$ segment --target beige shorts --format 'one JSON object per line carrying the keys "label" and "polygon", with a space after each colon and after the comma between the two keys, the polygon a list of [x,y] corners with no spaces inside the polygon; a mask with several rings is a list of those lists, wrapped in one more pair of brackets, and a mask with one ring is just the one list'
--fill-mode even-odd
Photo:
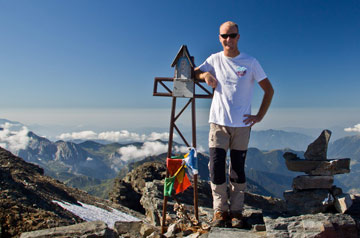
{"label": "beige shorts", "polygon": [[251,127],[233,127],[223,126],[212,123],[210,123],[209,142],[209,148],[221,148],[226,150],[230,149],[239,150],[247,150],[250,136]]}

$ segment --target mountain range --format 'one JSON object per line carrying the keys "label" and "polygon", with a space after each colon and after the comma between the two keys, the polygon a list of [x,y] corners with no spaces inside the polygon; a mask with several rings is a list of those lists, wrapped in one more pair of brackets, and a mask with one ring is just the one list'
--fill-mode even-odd
{"label": "mountain range", "polygon": [[[148,161],[165,161],[166,154],[158,154],[139,156],[134,159],[124,159],[119,149],[130,147],[140,151],[146,142],[136,142],[124,144],[116,143],[101,143],[94,141],[59,141],[53,142],[32,132],[28,132],[29,142],[25,148],[18,150],[16,154],[26,160],[42,167],[47,175],[59,180],[70,186],[86,190],[91,194],[106,198],[115,177],[123,177],[134,168]],[[248,180],[254,183],[262,191],[258,193],[282,198],[284,190],[291,189],[292,178],[300,174],[287,170],[282,155],[288,151],[292,152],[303,158],[303,152],[307,146],[315,138],[298,133],[272,130],[252,132],[252,144],[262,145],[262,149],[250,147],[248,151],[246,166],[246,172]],[[328,153],[328,158],[351,158],[351,173],[335,176],[336,183],[346,191],[358,192],[360,187],[360,136],[347,136],[339,139],[329,144]],[[209,158],[206,153],[199,153],[199,162],[200,178],[207,181],[209,177],[207,165]],[[158,140],[157,143],[166,148],[166,142]],[[275,147],[278,142],[277,149],[270,149]],[[174,146],[181,146],[175,142]]]}

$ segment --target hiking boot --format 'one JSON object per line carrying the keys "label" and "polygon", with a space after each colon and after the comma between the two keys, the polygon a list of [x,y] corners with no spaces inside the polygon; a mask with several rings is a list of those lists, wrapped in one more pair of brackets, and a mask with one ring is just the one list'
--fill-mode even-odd
{"label": "hiking boot", "polygon": [[226,225],[228,218],[228,212],[216,211],[214,214],[213,221],[212,219],[211,226],[214,227],[226,227]]}
{"label": "hiking boot", "polygon": [[235,212],[230,214],[231,223],[231,227],[234,228],[240,228],[240,229],[244,227],[244,223],[242,213],[240,212]]}

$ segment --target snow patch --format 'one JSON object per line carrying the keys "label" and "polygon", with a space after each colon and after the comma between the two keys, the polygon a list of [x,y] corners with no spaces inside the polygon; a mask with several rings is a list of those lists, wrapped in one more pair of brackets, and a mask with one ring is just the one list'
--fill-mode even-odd
{"label": "snow patch", "polygon": [[128,222],[135,221],[141,221],[141,220],[137,218],[124,213],[115,209],[111,209],[111,212],[101,208],[91,205],[79,202],[78,203],[82,205],[80,206],[66,202],[62,202],[54,200],[52,201],[65,209],[69,211],[83,219],[87,221],[97,221],[99,220],[105,222],[110,228],[114,228],[114,225],[116,221]]}

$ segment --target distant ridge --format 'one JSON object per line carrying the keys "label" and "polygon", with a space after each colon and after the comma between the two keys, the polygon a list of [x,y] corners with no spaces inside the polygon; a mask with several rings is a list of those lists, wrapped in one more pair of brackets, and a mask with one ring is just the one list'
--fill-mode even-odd
{"label": "distant ridge", "polygon": [[[44,168],[45,174],[49,175],[74,187],[84,189],[94,195],[105,197],[113,179],[118,176],[123,176],[141,163],[140,160],[149,161],[153,161],[157,160],[159,156],[165,158],[165,155],[140,156],[135,158],[135,161],[131,159],[122,160],[119,150],[127,146],[133,147],[136,150],[141,150],[145,142],[138,142],[122,144],[115,142],[104,144],[95,141],[89,140],[76,143],[69,141],[59,141],[53,142],[30,131],[27,135],[30,138],[28,146],[24,149],[20,149],[17,154],[29,162],[34,163]],[[247,176],[259,186],[265,188],[258,192],[264,195],[270,193],[274,196],[281,198],[283,190],[291,188],[291,179],[299,174],[287,170],[282,156],[284,152],[290,151],[298,154],[299,157],[303,157],[303,150],[295,150],[289,144],[301,147],[306,148],[305,143],[311,138],[298,133],[292,133],[276,130],[267,130],[265,131],[253,131],[251,140],[264,141],[264,146],[274,147],[274,143],[279,142],[290,146],[289,148],[265,150],[261,150],[254,147],[249,148],[246,164]],[[359,136],[350,136],[339,139],[334,142],[329,144],[328,158],[343,157],[348,157],[352,159],[351,172],[349,175],[342,175],[338,177],[336,182],[343,185],[344,191],[354,190],[359,192],[360,182],[360,154],[359,149],[360,147]],[[208,155],[204,154],[200,157],[199,164],[201,171],[201,179],[208,180]],[[157,140],[160,144],[167,145],[166,141]],[[174,146],[184,146],[174,142]],[[303,144],[297,143],[298,138]]]}
{"label": "distant ridge", "polygon": [[262,150],[269,150],[289,148],[293,150],[297,150],[302,151],[306,150],[307,146],[312,142],[314,138],[310,136],[303,134],[295,132],[288,132],[286,131],[269,129],[269,130],[256,131],[252,131],[249,144],[250,147],[260,148]]}

